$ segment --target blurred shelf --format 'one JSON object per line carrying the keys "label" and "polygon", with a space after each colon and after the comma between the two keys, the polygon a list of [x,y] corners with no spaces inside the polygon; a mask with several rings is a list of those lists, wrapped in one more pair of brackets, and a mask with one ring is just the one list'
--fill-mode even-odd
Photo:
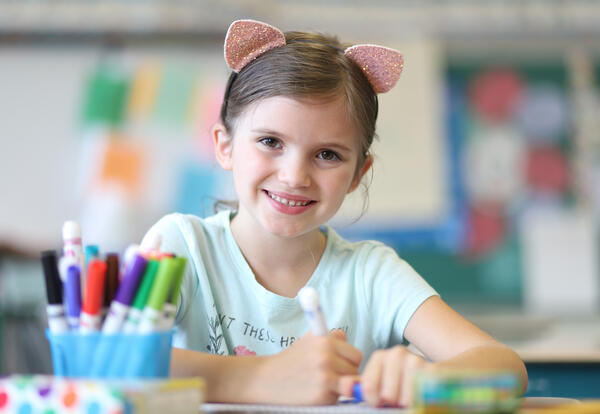
{"label": "blurred shelf", "polygon": [[516,38],[526,35],[543,36],[551,33],[561,35],[588,35],[600,33],[600,2],[587,0],[542,1],[536,0],[519,1],[509,0],[482,1],[466,0],[445,1],[439,0],[418,1],[410,0],[379,0],[370,2],[331,0],[249,0],[159,0],[137,1],[100,0],[92,2],[85,0],[22,1],[17,0],[4,0],[0,5],[0,34],[5,36],[60,33],[89,35],[93,33],[140,34],[156,33],[169,35],[180,33],[189,36],[221,36],[230,22],[241,17],[268,21],[284,30],[300,28],[375,36],[399,37],[425,34],[468,39],[475,34],[501,36]]}

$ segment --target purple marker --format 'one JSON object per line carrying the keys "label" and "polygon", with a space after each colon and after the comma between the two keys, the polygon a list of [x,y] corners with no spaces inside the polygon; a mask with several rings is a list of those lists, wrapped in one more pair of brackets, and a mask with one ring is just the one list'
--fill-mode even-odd
{"label": "purple marker", "polygon": [[66,280],[64,284],[67,319],[67,321],[70,329],[77,331],[79,327],[79,321],[81,310],[81,292],[80,271],[79,266],[75,265],[68,267]]}
{"label": "purple marker", "polygon": [[107,316],[102,329],[103,334],[114,334],[119,332],[127,316],[129,309],[145,270],[148,261],[140,254],[136,254],[123,279],[112,302]]}

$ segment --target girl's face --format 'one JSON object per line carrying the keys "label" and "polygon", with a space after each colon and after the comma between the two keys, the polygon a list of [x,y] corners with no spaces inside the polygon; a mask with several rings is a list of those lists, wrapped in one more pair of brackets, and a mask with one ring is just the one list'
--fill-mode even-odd
{"label": "girl's face", "polygon": [[235,220],[237,225],[253,232],[260,231],[283,237],[295,237],[317,229],[337,212],[347,194],[355,189],[372,163],[370,156],[363,165],[358,166],[360,146],[358,131],[346,113],[344,100],[340,99],[326,101],[304,99],[300,100],[279,96],[262,100],[248,107],[236,122],[234,137],[228,137],[222,128],[217,128],[214,133],[218,160],[225,169],[231,169],[239,201],[239,210]]}

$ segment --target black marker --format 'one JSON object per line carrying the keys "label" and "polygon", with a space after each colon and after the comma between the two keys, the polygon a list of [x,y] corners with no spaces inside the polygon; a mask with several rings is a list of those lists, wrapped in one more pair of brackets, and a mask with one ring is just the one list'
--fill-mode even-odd
{"label": "black marker", "polygon": [[51,250],[41,252],[41,258],[45,280],[47,297],[48,304],[46,308],[49,328],[50,332],[58,334],[68,332],[68,327],[65,315],[64,307],[62,301],[62,293],[63,295],[62,282],[58,272],[56,251]]}

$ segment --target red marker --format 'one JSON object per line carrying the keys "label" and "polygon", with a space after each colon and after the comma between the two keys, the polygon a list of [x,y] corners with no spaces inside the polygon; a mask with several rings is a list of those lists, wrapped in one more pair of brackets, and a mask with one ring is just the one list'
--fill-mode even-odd
{"label": "red marker", "polygon": [[101,322],[101,315],[104,296],[104,292],[107,264],[103,261],[98,259],[94,259],[89,262],[83,303],[80,318],[80,332],[85,333],[94,332],[100,330]]}

